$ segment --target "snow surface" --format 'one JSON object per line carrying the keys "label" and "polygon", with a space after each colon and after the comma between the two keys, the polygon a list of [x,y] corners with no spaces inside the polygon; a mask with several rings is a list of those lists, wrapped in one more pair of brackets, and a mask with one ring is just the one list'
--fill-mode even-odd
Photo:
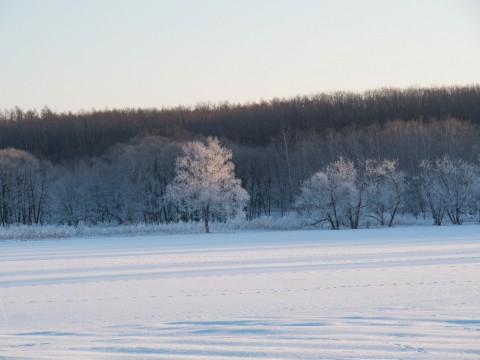
{"label": "snow surface", "polygon": [[0,358],[91,359],[128,359],[132,358],[193,359],[474,359],[480,358],[480,226],[420,227],[366,230],[269,232],[226,234],[155,235],[109,238],[104,237],[55,240],[0,242],[0,323]]}

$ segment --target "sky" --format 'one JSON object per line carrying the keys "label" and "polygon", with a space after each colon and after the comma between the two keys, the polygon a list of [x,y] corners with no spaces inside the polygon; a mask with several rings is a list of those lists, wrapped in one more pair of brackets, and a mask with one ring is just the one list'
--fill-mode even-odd
{"label": "sky", "polygon": [[47,106],[56,111],[79,111],[112,108],[156,108],[224,102],[241,103],[342,90],[361,91],[383,87],[433,86],[480,84],[480,1],[474,0],[219,0],[0,0],[0,111],[18,106],[25,110]]}

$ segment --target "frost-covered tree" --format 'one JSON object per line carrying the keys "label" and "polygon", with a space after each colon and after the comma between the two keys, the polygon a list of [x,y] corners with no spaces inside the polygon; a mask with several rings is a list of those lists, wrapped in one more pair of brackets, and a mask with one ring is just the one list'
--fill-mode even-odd
{"label": "frost-covered tree", "polygon": [[177,158],[175,168],[176,174],[172,184],[167,187],[165,198],[177,206],[179,212],[184,219],[203,219],[205,226],[205,231],[209,233],[209,220],[214,219],[223,221],[228,218],[244,216],[244,209],[249,198],[248,193],[241,187],[241,183],[235,176],[231,150],[222,147],[217,139],[209,137],[206,143],[194,142],[187,143],[183,148],[185,155]]}
{"label": "frost-covered tree", "polygon": [[44,222],[48,203],[48,187],[50,179],[51,164],[47,162],[38,160],[32,155],[24,151],[11,148],[0,150],[0,225],[19,224],[40,224]]}
{"label": "frost-covered tree", "polygon": [[366,185],[366,197],[368,216],[378,221],[381,226],[387,224],[391,228],[395,217],[404,199],[406,188],[406,174],[398,169],[398,161],[385,159],[383,160],[367,160],[365,163]]}
{"label": "frost-covered tree", "polygon": [[480,180],[477,167],[460,159],[452,159],[445,155],[434,162],[423,160],[420,165],[421,169],[421,187],[423,200],[427,203],[432,215],[435,225],[441,225],[445,213],[452,223],[459,225],[463,223],[463,217],[470,207],[474,206],[474,202],[479,190],[478,183]]}
{"label": "frost-covered tree", "polygon": [[125,222],[130,223],[140,222],[151,223],[166,223],[172,220],[170,208],[164,201],[164,197],[167,185],[173,180],[175,168],[175,158],[182,153],[180,146],[171,143],[160,137],[149,136],[136,143],[118,146],[112,153],[112,171],[122,179],[119,186],[124,205],[121,214]]}
{"label": "frost-covered tree", "polygon": [[324,223],[328,223],[332,229],[339,229],[342,223],[350,223],[356,219],[358,220],[356,210],[360,211],[361,205],[361,201],[359,206],[358,198],[359,192],[356,185],[357,175],[357,171],[352,161],[340,157],[339,159],[329,164],[324,171],[320,171],[316,173],[302,185],[300,194],[296,200],[295,205],[298,211],[310,220],[310,225],[315,225]]}
{"label": "frost-covered tree", "polygon": [[94,223],[92,212],[92,200],[97,194],[92,194],[90,185],[93,172],[92,167],[82,162],[74,168],[68,169],[61,167],[56,167],[56,179],[54,183],[53,190],[55,201],[55,212],[54,217],[57,222],[70,225],[77,225],[80,223]]}
{"label": "frost-covered tree", "polygon": [[56,218],[59,222],[75,225],[81,223],[94,224],[98,223],[123,224],[148,223],[166,223],[172,220],[172,210],[165,202],[163,197],[167,186],[174,178],[175,159],[181,152],[181,146],[171,143],[160,137],[146,137],[138,142],[134,141],[128,144],[119,144],[102,157],[94,158],[87,162],[82,162],[68,168],[62,167],[57,168],[55,188],[57,214]]}

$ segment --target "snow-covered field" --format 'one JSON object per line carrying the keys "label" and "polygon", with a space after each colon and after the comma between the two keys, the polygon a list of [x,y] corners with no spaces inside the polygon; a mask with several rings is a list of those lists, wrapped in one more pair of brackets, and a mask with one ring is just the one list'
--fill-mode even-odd
{"label": "snow-covered field", "polygon": [[0,332],[0,358],[108,359],[113,358],[206,359],[254,358],[275,359],[480,359],[480,226],[451,227],[420,227],[346,231],[245,232],[236,234],[184,235],[167,235],[107,238],[74,238],[65,240],[17,241],[0,242]]}

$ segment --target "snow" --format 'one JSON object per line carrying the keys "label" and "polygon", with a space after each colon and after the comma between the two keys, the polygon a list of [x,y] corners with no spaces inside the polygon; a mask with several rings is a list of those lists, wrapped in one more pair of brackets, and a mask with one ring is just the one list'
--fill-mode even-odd
{"label": "snow", "polygon": [[99,237],[30,241],[0,241],[0,297],[5,312],[0,312],[0,358],[65,359],[120,359],[143,358],[182,359],[478,359],[480,355],[480,226],[451,226],[447,227],[408,227],[372,230],[249,232],[222,234],[156,235],[116,237]]}

